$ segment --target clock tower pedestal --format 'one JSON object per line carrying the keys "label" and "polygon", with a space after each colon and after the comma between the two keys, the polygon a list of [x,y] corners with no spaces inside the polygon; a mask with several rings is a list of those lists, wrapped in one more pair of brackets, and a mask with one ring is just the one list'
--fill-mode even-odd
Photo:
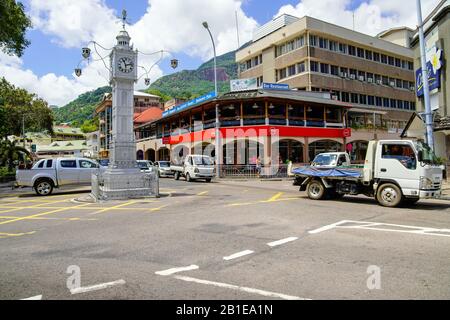
{"label": "clock tower pedestal", "polygon": [[117,37],[117,43],[110,55],[110,83],[112,87],[112,141],[109,155],[110,161],[108,168],[104,171],[100,171],[92,176],[92,196],[97,200],[121,200],[154,196],[158,196],[159,192],[158,176],[155,172],[149,173],[142,173],[136,163],[136,147],[133,126],[134,102],[134,84],[137,79],[137,53],[130,45],[130,37],[126,31],[122,30]]}

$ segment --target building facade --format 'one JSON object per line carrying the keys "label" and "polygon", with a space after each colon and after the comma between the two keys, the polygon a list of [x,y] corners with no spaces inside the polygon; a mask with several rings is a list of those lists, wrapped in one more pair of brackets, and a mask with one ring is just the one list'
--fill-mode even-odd
{"label": "building facade", "polygon": [[[448,165],[450,165],[450,76],[450,68],[446,65],[450,60],[450,0],[445,0],[440,2],[437,6],[424,21],[424,26],[426,53],[426,59],[428,66],[428,72],[431,73],[429,85],[430,89],[430,99],[434,122],[434,146],[436,155],[446,160]],[[417,109],[419,116],[425,111],[423,95],[421,91],[421,85],[423,82],[420,75],[421,66],[418,34],[415,34],[411,44],[414,51],[414,65],[418,78],[417,97]],[[411,122],[405,135],[424,139],[425,129],[422,120],[418,117]]]}
{"label": "building facade", "polygon": [[[192,106],[135,128],[138,154],[143,154],[145,159],[156,161],[161,160],[180,161],[184,155],[203,153],[216,158],[222,168],[245,165],[255,165],[257,157],[266,166],[290,161],[295,164],[309,162],[316,154],[326,151],[343,151],[351,134],[351,129],[347,127],[348,104],[332,99],[329,93],[310,92],[289,90],[282,91],[257,89],[243,92],[231,92],[210,100]],[[220,139],[220,159],[215,157],[215,107],[217,103],[219,109]]]}
{"label": "building facade", "polygon": [[[101,159],[109,159],[109,151],[112,135],[112,95],[110,93],[104,95],[103,99],[95,109],[95,113],[99,118],[99,136],[98,157]],[[159,109],[161,114],[163,105],[159,96],[136,91],[134,93],[134,118],[137,118],[144,113],[146,113],[150,109]]]}
{"label": "building facade", "polygon": [[253,41],[236,53],[236,60],[239,66],[239,78],[256,78],[259,86],[262,82],[271,82],[287,84],[292,88],[299,90],[329,92],[334,99],[347,103],[353,107],[349,114],[349,126],[354,129],[352,136],[356,141],[386,138],[398,138],[416,106],[414,91],[414,60],[413,52],[409,47],[409,40],[412,30],[405,28],[399,28],[388,30],[375,37],[360,33],[307,16],[300,18],[282,15],[255,31]]}

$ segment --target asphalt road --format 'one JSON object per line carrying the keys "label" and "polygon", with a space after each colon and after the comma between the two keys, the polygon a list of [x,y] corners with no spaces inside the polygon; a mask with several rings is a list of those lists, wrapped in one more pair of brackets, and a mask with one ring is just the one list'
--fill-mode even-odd
{"label": "asphalt road", "polygon": [[373,199],[362,197],[348,197],[340,201],[310,201],[288,181],[263,182],[259,181],[210,183],[177,181],[161,179],[163,197],[156,199],[121,201],[99,204],[76,202],[72,200],[87,196],[86,191],[60,192],[48,197],[37,197],[29,190],[0,190],[0,299],[304,299],[450,299],[450,201],[422,201],[412,208],[389,209],[378,206]]}

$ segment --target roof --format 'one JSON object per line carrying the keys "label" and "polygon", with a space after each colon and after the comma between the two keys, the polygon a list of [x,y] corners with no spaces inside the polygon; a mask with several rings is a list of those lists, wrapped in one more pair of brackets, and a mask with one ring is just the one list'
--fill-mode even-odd
{"label": "roof", "polygon": [[67,151],[84,150],[89,149],[85,140],[70,140],[68,141],[56,141],[50,144],[51,145],[42,146],[38,146],[38,148],[37,152],[59,151]]}
{"label": "roof", "polygon": [[135,91],[133,92],[134,96],[145,97],[159,98],[161,97],[156,95],[145,93],[146,92]]}
{"label": "roof", "polygon": [[381,32],[376,35],[376,37],[382,37],[386,36],[391,33],[394,32],[404,30],[411,32],[412,32],[416,31],[408,27],[404,26],[399,26],[401,27],[396,27],[390,28]]}
{"label": "roof", "polygon": [[137,123],[144,123],[148,122],[162,118],[162,110],[156,107],[150,107],[141,113],[137,114],[138,115],[134,117],[134,122]]}
{"label": "roof", "polygon": [[67,126],[54,126],[53,128],[54,134],[61,134],[84,135],[80,128],[75,128]]}

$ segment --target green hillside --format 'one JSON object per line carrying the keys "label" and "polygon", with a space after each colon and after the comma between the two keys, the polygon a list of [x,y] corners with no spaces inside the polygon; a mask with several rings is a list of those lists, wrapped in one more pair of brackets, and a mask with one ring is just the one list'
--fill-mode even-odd
{"label": "green hillside", "polygon": [[105,92],[106,93],[110,93],[112,89],[108,86],[104,86],[92,91],[87,92],[81,95],[77,98],[66,105],[62,107],[58,108],[52,107],[54,113],[54,117],[57,124],[64,123],[71,123],[72,125],[77,127],[84,123],[85,119],[86,120],[92,119],[95,107],[101,100]]}

